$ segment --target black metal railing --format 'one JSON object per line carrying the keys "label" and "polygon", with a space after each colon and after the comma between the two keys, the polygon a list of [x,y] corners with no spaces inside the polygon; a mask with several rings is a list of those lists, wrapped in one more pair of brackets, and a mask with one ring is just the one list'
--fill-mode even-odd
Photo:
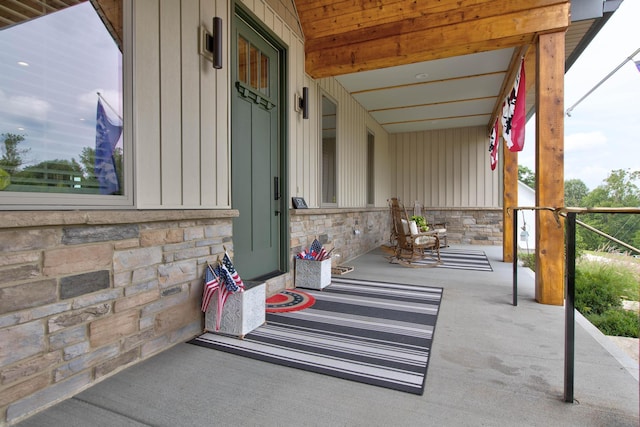
{"label": "black metal railing", "polygon": [[565,207],[561,208],[541,207],[517,207],[507,209],[513,213],[513,280],[512,284],[513,298],[513,305],[517,307],[517,288],[518,284],[517,277],[518,248],[517,239],[517,213],[521,210],[544,210],[554,212],[559,227],[563,227],[559,216],[566,218],[565,235],[565,251],[566,256],[565,267],[565,355],[564,378],[564,401],[574,403],[575,329],[575,283],[576,239],[576,225],[580,225],[640,255],[640,249],[636,248],[582,222],[577,219],[577,215],[593,213],[618,214],[640,214],[640,208],[571,208]]}

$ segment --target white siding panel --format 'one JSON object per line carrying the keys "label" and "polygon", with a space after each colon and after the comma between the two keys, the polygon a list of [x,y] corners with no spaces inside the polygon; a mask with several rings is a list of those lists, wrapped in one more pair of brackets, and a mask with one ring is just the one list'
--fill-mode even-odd
{"label": "white siding panel", "polygon": [[133,95],[135,170],[135,189],[136,205],[141,208],[156,207],[161,204],[160,189],[161,174],[160,169],[161,162],[160,157],[160,96],[159,33],[159,3],[154,0],[138,0],[133,3],[133,38],[134,48],[133,71],[134,91]]}
{"label": "white siding panel", "polygon": [[[224,122],[220,123],[217,113],[217,102],[212,101],[218,98],[217,77],[220,70],[214,70],[211,63],[199,56],[199,64],[198,68],[199,76],[199,92],[198,97],[200,129],[199,142],[200,151],[197,169],[200,173],[201,191],[200,195],[202,206],[217,206],[224,207],[229,205],[224,199],[220,202],[218,201],[220,169],[224,169],[225,157],[218,159],[217,147],[226,143]],[[216,15],[215,4],[209,1],[200,1],[199,24],[211,31],[212,27],[212,17]],[[224,18],[223,25],[226,20],[226,15],[220,15]],[[224,88],[221,95],[225,93]],[[225,96],[220,97],[226,100]],[[222,182],[226,182],[226,178]]]}
{"label": "white siding panel", "polygon": [[160,3],[160,99],[161,159],[161,192],[162,196],[161,203],[165,206],[180,206],[182,201],[182,169],[181,110],[180,37],[176,37],[180,32],[180,0],[165,0]]}
{"label": "white siding panel", "polygon": [[[134,59],[133,112],[136,207],[153,209],[198,208],[230,208],[229,170],[228,57],[228,7],[226,2],[171,0],[159,2],[152,0],[134,1],[133,25]],[[224,69],[214,70],[211,63],[203,59],[198,52],[198,27],[203,24],[210,32],[213,16],[221,16],[223,20]]]}
{"label": "white siding panel", "polygon": [[192,49],[193,28],[199,21],[199,3],[192,1],[181,1],[181,78],[182,140],[182,202],[184,206],[195,207],[201,205],[201,199],[200,195],[201,187],[200,177],[198,173],[200,169],[200,108],[199,103],[193,101],[199,99],[200,89],[199,83],[200,67],[200,62],[197,50]]}
{"label": "white siding panel", "polygon": [[[202,167],[210,169],[214,167],[216,172],[215,181],[211,183],[211,191],[215,191],[215,206],[222,208],[231,208],[231,184],[230,180],[231,164],[230,130],[231,126],[230,107],[230,74],[231,58],[230,53],[232,39],[230,35],[230,21],[234,13],[230,8],[228,1],[215,1],[215,13],[211,15],[205,15],[205,19],[211,20],[214,15],[222,18],[223,46],[222,69],[213,69],[211,63],[207,62],[208,73],[212,73],[215,80],[215,87],[212,92],[202,91],[206,104],[213,103],[211,115],[203,116],[203,123],[208,123],[212,117],[215,128],[215,139],[203,141],[204,145],[215,144],[215,153],[211,162],[204,162]],[[204,188],[208,185],[205,181]]]}
{"label": "white siding panel", "polygon": [[471,127],[389,135],[389,158],[394,159],[391,179],[393,196],[397,196],[407,205],[412,205],[414,201],[418,201],[428,207],[499,207],[501,198],[499,187],[500,177],[498,171],[491,172],[487,152],[488,140],[484,127]]}

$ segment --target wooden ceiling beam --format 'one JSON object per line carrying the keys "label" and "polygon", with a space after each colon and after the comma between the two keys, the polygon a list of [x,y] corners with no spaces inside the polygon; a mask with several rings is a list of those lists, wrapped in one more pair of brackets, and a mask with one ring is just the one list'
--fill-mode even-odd
{"label": "wooden ceiling beam", "polygon": [[[568,27],[569,2],[555,3],[542,8],[523,10],[505,14],[504,3],[550,3],[544,0],[532,1],[523,0],[510,2],[492,1],[503,6],[493,11],[501,14],[472,19],[462,11],[450,11],[458,17],[436,23],[430,19],[419,18],[385,24],[372,28],[357,30],[314,39],[308,37],[305,43],[306,61],[306,72],[314,78],[319,78],[437,59],[516,46],[531,44],[539,32],[554,31]],[[303,27],[307,35],[306,27],[303,21]],[[486,7],[492,7],[485,3]]]}
{"label": "wooden ceiling beam", "polygon": [[[416,26],[415,30],[480,19],[488,17],[547,7],[551,5],[566,2],[566,0],[536,0],[504,1],[489,0],[437,1],[424,1],[418,2],[414,0],[345,1],[329,2],[325,1],[321,6],[309,7],[309,2],[298,0],[297,4],[299,16],[303,24],[307,38],[314,39],[359,30],[364,30],[386,24],[394,25],[400,23]],[[316,5],[324,2],[311,2]]]}

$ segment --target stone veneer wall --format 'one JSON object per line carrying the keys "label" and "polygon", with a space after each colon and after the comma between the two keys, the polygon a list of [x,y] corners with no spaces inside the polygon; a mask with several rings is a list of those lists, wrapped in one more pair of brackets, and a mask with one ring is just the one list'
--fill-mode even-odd
{"label": "stone veneer wall", "polygon": [[333,249],[332,258],[334,264],[341,264],[384,244],[389,244],[391,222],[389,208],[352,208],[354,209],[344,208],[340,209],[299,209],[290,211],[291,251],[291,271],[293,271],[295,255],[304,249],[308,249],[315,237],[322,243],[326,250]]}
{"label": "stone veneer wall", "polygon": [[431,208],[427,207],[422,209],[422,213],[426,218],[429,223],[446,223],[447,227],[447,238],[449,244],[477,245],[501,245],[503,241],[503,212],[502,208],[489,209],[485,208]]}
{"label": "stone veneer wall", "polygon": [[[0,212],[0,425],[11,424],[35,412],[72,395],[120,370],[199,334],[203,328],[203,317],[200,308],[204,265],[224,252],[224,244],[232,246],[232,219],[238,211],[183,210],[179,211],[110,211]],[[366,209],[314,209],[290,211],[290,272],[267,281],[267,295],[293,285],[294,256],[317,238],[344,263],[389,241],[391,222],[388,208]],[[502,210],[470,209],[426,209],[422,210],[430,222],[447,221],[449,243],[478,244],[501,244]]]}
{"label": "stone veneer wall", "polygon": [[0,212],[0,425],[11,424],[36,411],[74,394],[113,373],[201,333],[203,329],[203,316],[200,310],[204,265],[224,252],[223,245],[231,245],[232,217],[237,216],[237,211],[193,211]]}

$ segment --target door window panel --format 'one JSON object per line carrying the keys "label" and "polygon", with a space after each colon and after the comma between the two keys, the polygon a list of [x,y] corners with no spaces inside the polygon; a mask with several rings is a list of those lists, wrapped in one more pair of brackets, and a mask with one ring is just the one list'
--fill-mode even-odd
{"label": "door window panel", "polygon": [[252,89],[265,95],[270,97],[270,68],[269,57],[262,52],[257,46],[253,45],[241,36],[238,36],[238,80],[242,83],[249,85]]}
{"label": "door window panel", "polygon": [[239,35],[238,40],[238,80],[243,83],[248,84],[249,80],[249,42],[245,39]]}

